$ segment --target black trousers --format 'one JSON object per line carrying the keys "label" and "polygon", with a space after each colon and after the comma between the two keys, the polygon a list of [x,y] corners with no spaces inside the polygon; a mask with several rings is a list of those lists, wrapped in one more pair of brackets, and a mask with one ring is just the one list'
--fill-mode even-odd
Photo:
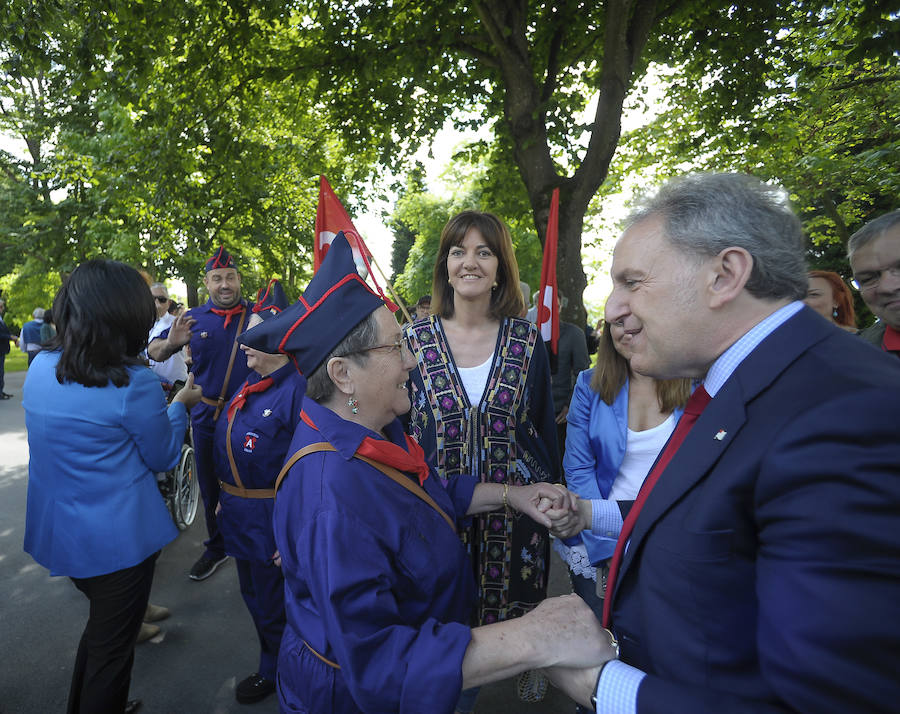
{"label": "black trousers", "polygon": [[138,565],[103,575],[86,578],[71,578],[76,587],[90,600],[90,615],[79,644],[69,694],[67,714],[122,714],[127,702],[136,641],[149,599],[157,552]]}

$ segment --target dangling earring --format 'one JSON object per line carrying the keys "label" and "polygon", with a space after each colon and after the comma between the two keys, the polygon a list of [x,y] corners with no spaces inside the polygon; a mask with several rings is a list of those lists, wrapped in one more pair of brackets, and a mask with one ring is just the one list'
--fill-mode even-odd
{"label": "dangling earring", "polygon": [[838,310],[836,306],[833,308],[833,312],[832,314],[834,318],[837,318],[838,314]]}
{"label": "dangling earring", "polygon": [[351,410],[352,414],[358,414],[359,410],[358,405],[358,400],[351,396],[347,399],[347,405]]}
{"label": "dangling earring", "polygon": [[492,290],[495,290],[498,286],[498,282],[495,280],[492,285]]}

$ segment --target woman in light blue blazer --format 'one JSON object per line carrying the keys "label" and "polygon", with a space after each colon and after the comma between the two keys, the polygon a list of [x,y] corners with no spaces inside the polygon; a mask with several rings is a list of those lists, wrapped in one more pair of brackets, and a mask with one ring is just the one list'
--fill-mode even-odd
{"label": "woman in light blue blazer", "polygon": [[179,459],[187,423],[187,409],[199,400],[200,392],[190,381],[168,408],[157,378],[139,358],[156,315],[148,285],[135,269],[113,261],[91,260],[77,267],[59,290],[52,309],[58,333],[32,363],[25,382],[23,399],[30,452],[25,538],[25,550],[52,575],[67,575],[90,602],[90,614],[78,648],[67,712],[122,712],[136,708],[136,703],[127,701],[135,643],[149,598],[155,560],[161,548],[178,534],[157,487],[155,473],[173,468]]}
{"label": "woman in light blue blazer", "polygon": [[[619,501],[633,501],[650,468],[674,429],[690,393],[690,381],[686,379],[658,380],[632,372],[629,366],[632,336],[620,325],[606,322],[600,340],[596,367],[582,372],[578,377],[567,416],[568,426],[563,465],[568,488],[584,499],[607,499]],[[617,540],[616,535],[605,536],[583,531],[580,535],[565,541],[555,540],[554,547],[567,563],[574,590],[591,606],[598,618],[602,616],[602,602],[609,562]]]}

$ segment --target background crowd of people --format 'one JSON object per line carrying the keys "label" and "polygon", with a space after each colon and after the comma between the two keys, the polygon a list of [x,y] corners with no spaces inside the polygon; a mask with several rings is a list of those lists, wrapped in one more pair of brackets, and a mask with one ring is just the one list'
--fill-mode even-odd
{"label": "background crowd of people", "polygon": [[[708,174],[672,180],[635,209],[613,254],[612,281],[593,369],[584,330],[574,325],[552,361],[527,311],[509,230],[493,214],[467,210],[450,219],[442,234],[430,294],[418,302],[412,323],[400,324],[393,303],[358,275],[349,243],[339,235],[298,302],[290,304],[277,280],[246,301],[235,257],[221,246],[203,267],[208,302],[183,312],[164,288],[116,261],[88,260],[68,277],[50,309],[22,327],[19,343],[30,357],[23,401],[30,445],[64,432],[70,449],[31,451],[25,549],[54,575],[67,575],[91,603],[69,693],[69,712],[133,712],[140,704],[127,698],[134,652],[148,609],[155,560],[177,533],[157,488],[157,474],[177,464],[189,422],[209,539],[188,577],[203,582],[230,556],[261,648],[258,670],[235,685],[236,700],[249,704],[277,692],[283,712],[471,712],[481,685],[517,675],[522,699],[540,698],[549,678],[588,712],[891,711],[900,695],[893,609],[900,593],[900,418],[900,210],[872,221],[852,237],[847,250],[856,289],[879,320],[857,337],[851,290],[836,272],[806,271],[801,226],[782,194],[746,175]],[[574,596],[546,598],[552,539],[570,572]],[[0,339],[10,341],[0,300]]]}

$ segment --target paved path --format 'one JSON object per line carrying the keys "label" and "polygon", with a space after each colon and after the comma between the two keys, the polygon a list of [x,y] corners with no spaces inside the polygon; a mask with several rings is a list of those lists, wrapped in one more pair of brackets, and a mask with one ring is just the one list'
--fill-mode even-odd
{"label": "paved path", "polygon": [[[241,706],[234,701],[234,684],[255,670],[258,655],[256,635],[240,595],[234,563],[228,562],[207,580],[197,584],[186,575],[200,551],[205,532],[201,513],[195,523],[164,549],[157,564],[151,602],[169,607],[173,616],[160,624],[164,631],[153,640],[137,647],[130,696],[143,699],[142,714],[275,714],[278,710],[275,696],[255,705]],[[52,578],[23,551],[28,452],[21,398],[25,372],[6,373],[6,390],[16,398],[0,402],[0,648],[4,659],[0,671],[0,714],[52,714],[64,712],[75,651],[88,614],[88,602],[67,578]],[[478,701],[477,712],[508,714],[571,713],[575,707],[568,698],[551,688],[543,703],[528,705],[517,700],[512,680],[485,687]],[[569,591],[561,562],[553,555],[551,595]],[[65,433],[45,448],[65,448]]]}

